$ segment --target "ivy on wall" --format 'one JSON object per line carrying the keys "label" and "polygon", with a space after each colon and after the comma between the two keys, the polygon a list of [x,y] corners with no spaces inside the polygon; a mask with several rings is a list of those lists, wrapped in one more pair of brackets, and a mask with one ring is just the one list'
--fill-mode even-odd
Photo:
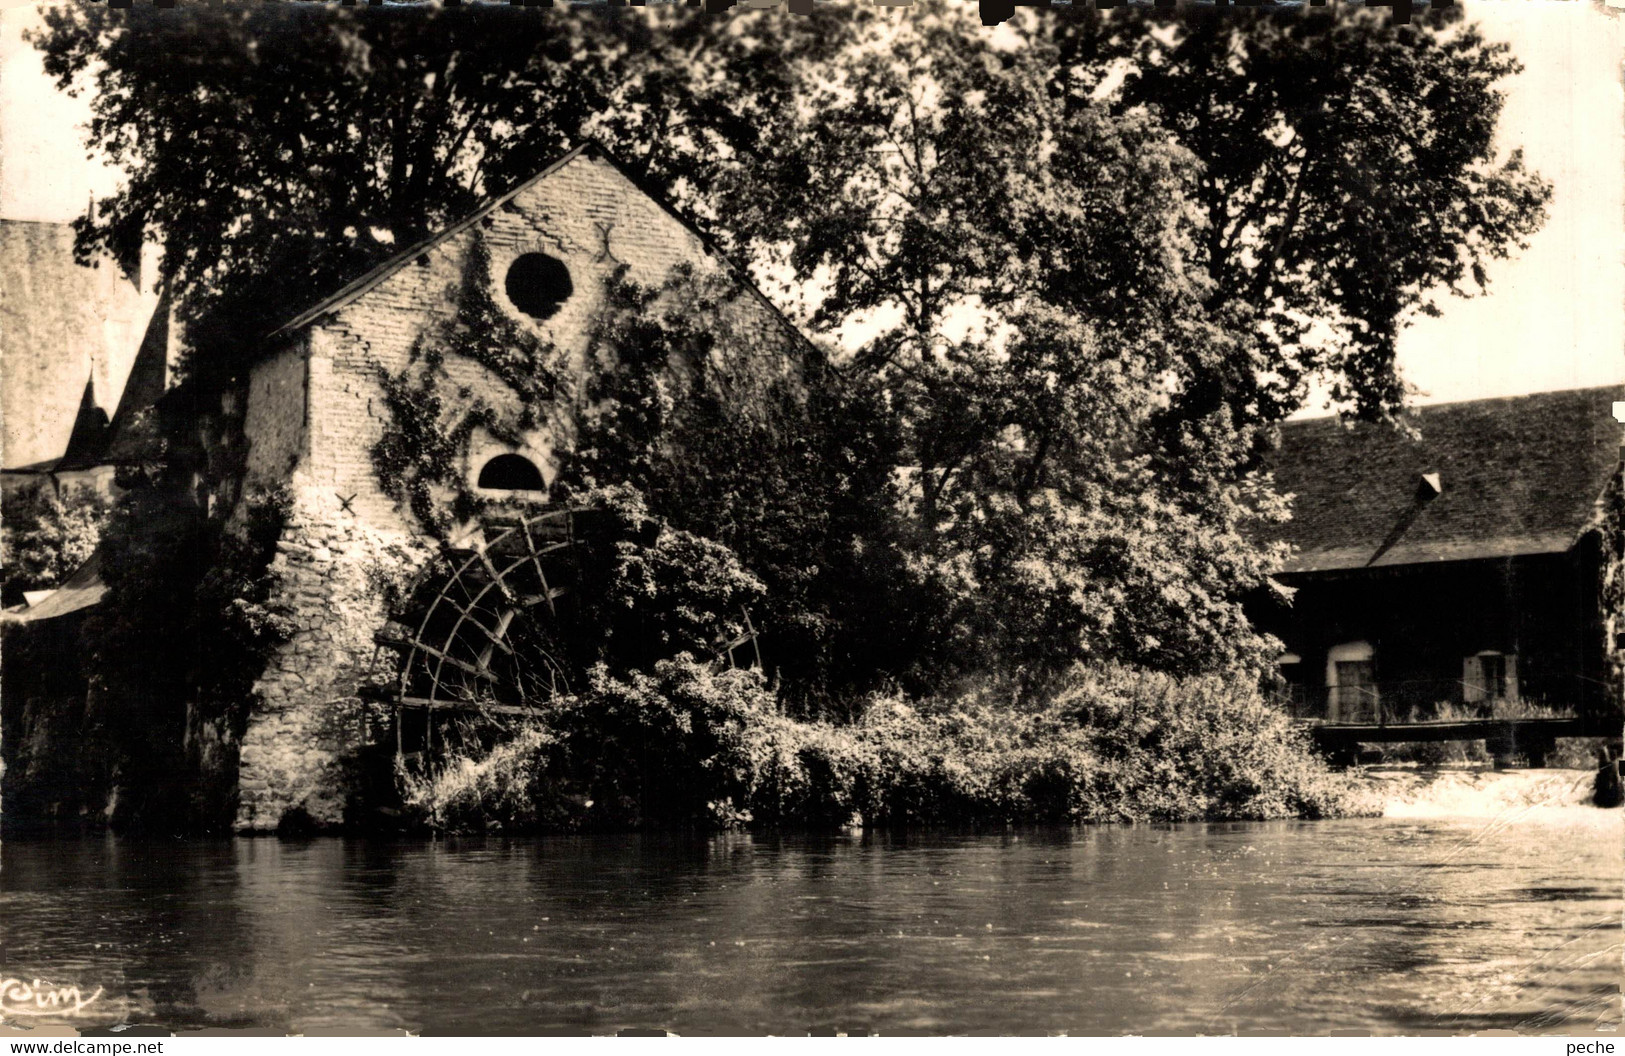
{"label": "ivy on wall", "polygon": [[119,790],[109,816],[114,823],[215,830],[230,824],[232,790],[219,784],[225,773],[203,772],[187,756],[198,748],[194,734],[206,724],[231,751],[241,739],[257,681],[271,654],[291,637],[296,626],[278,600],[279,576],[271,567],[292,503],[286,486],[244,495],[241,520],[209,515],[188,486],[184,473],[174,469],[165,480],[135,484],[115,503],[100,543],[102,574],[108,593],[86,618],[82,642],[89,685],[84,734],[105,731],[107,780]]}
{"label": "ivy on wall", "polygon": [[[860,378],[846,377],[792,328],[776,324],[726,275],[679,264],[657,285],[633,282],[624,266],[609,276],[587,329],[583,369],[565,372],[563,356],[492,300],[489,252],[477,231],[466,260],[455,314],[428,329],[414,346],[405,370],[380,375],[390,419],[372,454],[380,486],[442,541],[489,504],[470,487],[466,467],[470,436],[477,427],[516,445],[528,429],[549,428],[559,464],[554,499],[593,503],[609,489],[628,489],[652,523],[716,547],[764,589],[750,609],[768,635],[774,670],[797,688],[792,695],[822,714],[824,701],[892,675],[913,633],[908,612],[931,609],[910,592],[893,474],[902,442],[882,392]],[[458,383],[454,356],[480,363],[518,397],[506,402]],[[649,580],[643,607],[657,609],[685,593]]]}
{"label": "ivy on wall", "polygon": [[[424,332],[413,345],[407,366],[397,373],[378,368],[388,415],[383,435],[370,453],[383,491],[407,507],[428,532],[443,540],[455,524],[477,515],[488,503],[469,486],[464,470],[470,437],[480,427],[501,441],[518,446],[525,433],[539,427],[561,391],[555,348],[499,307],[490,293],[491,257],[482,233],[476,228],[465,260],[455,313]],[[501,406],[455,382],[447,368],[448,357],[461,356],[484,367],[515,394],[514,406]]]}

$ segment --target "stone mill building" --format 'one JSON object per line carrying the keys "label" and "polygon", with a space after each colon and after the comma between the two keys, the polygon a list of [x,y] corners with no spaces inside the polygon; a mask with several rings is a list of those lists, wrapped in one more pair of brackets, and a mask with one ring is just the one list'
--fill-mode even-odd
{"label": "stone mill building", "polygon": [[[286,484],[293,500],[273,568],[298,628],[265,670],[238,754],[238,831],[274,830],[292,810],[320,826],[343,821],[345,804],[333,771],[358,742],[366,704],[357,699],[357,683],[376,658],[376,635],[388,616],[376,586],[377,569],[429,548],[423,525],[382,487],[373,453],[386,427],[384,377],[404,370],[425,332],[447,320],[466,281],[484,284],[497,313],[553,346],[560,361],[581,369],[588,329],[612,275],[655,288],[681,267],[711,274],[732,288],[735,344],[720,355],[780,355],[805,341],[749,283],[734,276],[691,227],[639,185],[603,151],[589,144],[422,244],[410,247],[283,326],[250,370],[241,421],[248,447],[242,493]],[[461,446],[461,472],[470,493],[513,503],[545,504],[555,469],[555,445],[567,442],[550,423],[536,422],[504,438],[475,426]],[[511,385],[482,363],[450,355],[444,365],[449,401],[481,401],[499,408],[517,399]]]}
{"label": "stone mill building", "polygon": [[[198,482],[209,515],[241,528],[257,498],[276,494],[282,522],[272,564],[275,608],[286,616],[287,632],[254,684],[246,715],[231,723],[188,716],[186,738],[200,781],[217,786],[238,832],[266,832],[290,825],[328,828],[347,822],[358,752],[392,757],[391,702],[362,691],[381,682],[379,636],[394,614],[380,581],[429,564],[467,525],[445,524],[433,529],[379,477],[378,446],[396,422],[388,386],[423,362],[426,338],[457,316],[472,287],[498,319],[500,331],[547,348],[564,374],[585,370],[591,326],[614,279],[658,290],[679,274],[702,278],[720,291],[727,336],[717,339],[712,358],[755,357],[781,378],[796,379],[809,343],[747,280],[732,271],[695,230],[597,146],[587,144],[420,244],[409,247],[284,324],[257,349],[218,406],[196,413],[237,453]],[[457,490],[511,510],[548,510],[560,445],[569,443],[557,417],[516,414],[530,379],[453,352],[436,359],[440,421],[416,423],[432,432],[471,408],[478,423],[450,437],[456,481],[436,483],[437,499]],[[473,663],[435,654],[462,670]],[[24,760],[32,774],[49,760]]]}

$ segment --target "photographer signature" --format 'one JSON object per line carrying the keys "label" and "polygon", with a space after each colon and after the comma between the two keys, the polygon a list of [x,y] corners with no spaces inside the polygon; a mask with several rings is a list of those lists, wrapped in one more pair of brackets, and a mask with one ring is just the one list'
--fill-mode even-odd
{"label": "photographer signature", "polygon": [[99,987],[86,997],[78,986],[59,986],[37,979],[28,982],[18,978],[0,977],[0,1017],[17,1016],[78,1015],[103,994],[103,988]]}

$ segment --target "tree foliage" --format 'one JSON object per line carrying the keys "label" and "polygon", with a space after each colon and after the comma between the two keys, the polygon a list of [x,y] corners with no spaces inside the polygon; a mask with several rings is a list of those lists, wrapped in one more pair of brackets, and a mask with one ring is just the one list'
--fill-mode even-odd
{"label": "tree foliage", "polygon": [[1524,167],[1519,150],[1497,161],[1494,134],[1503,99],[1496,85],[1521,69],[1507,45],[1493,44],[1448,8],[1410,25],[1395,25],[1382,14],[1316,11],[1285,16],[1255,11],[1125,13],[1108,21],[1053,20],[1034,29],[1056,49],[1058,84],[1075,106],[1098,100],[1119,114],[1145,110],[1201,163],[1188,196],[1202,216],[1191,262],[1209,278],[1206,304],[1246,306],[1250,354],[1210,364],[1173,411],[1187,415],[1220,403],[1273,420],[1300,406],[1308,379],[1326,381],[1336,402],[1368,415],[1395,408],[1405,392],[1394,363],[1395,339],[1413,313],[1436,314],[1438,296],[1484,288],[1487,263],[1520,248],[1541,221],[1551,187]]}
{"label": "tree foliage", "polygon": [[615,485],[635,490],[651,516],[727,547],[764,581],[765,595],[751,604],[773,669],[786,679],[789,697],[799,704],[825,708],[881,677],[900,676],[923,635],[914,611],[922,600],[905,562],[910,527],[898,510],[893,471],[903,452],[894,419],[879,388],[862,377],[838,375],[819,352],[785,329],[761,346],[738,329],[741,290],[722,277],[683,269],[658,288],[644,288],[620,276],[611,281],[589,339],[588,366],[557,483],[566,495]]}
{"label": "tree foliage", "polygon": [[820,9],[808,20],[747,12],[720,19],[681,9],[536,12],[495,6],[57,8],[38,42],[61,84],[94,84],[92,143],[128,172],[127,186],[80,222],[81,248],[123,251],[156,236],[190,324],[195,379],[229,375],[262,333],[379,259],[534,172],[569,144],[593,134],[771,286],[812,331],[848,349],[816,372],[804,403],[768,389],[731,403],[704,373],[672,381],[659,374],[674,347],[702,354],[709,336],[635,290],[600,335],[622,373],[598,393],[567,478],[579,485],[633,483],[658,515],[732,550],[763,583],[783,625],[826,668],[862,631],[895,654],[847,652],[849,670],[937,679],[987,665],[1052,670],[1081,656],[1187,671],[1242,665],[1263,656],[1237,600],[1265,582],[1272,556],[1247,542],[1253,525],[1283,512],[1258,468],[1276,425],[1322,383],[1345,409],[1373,416],[1394,410],[1404,391],[1393,357],[1400,329],[1444,293],[1483,285],[1486,262],[1514,251],[1540,222],[1548,186],[1493,146],[1500,82],[1518,67],[1451,10],[1396,27],[1380,12],[1028,12],[997,34],[982,30],[969,6],[926,1],[907,12]]}
{"label": "tree foliage", "polygon": [[48,483],[22,487],[6,494],[0,517],[0,587],[7,605],[21,601],[23,592],[55,587],[73,573],[94,551],[112,503],[100,492],[89,488],[70,488],[65,495]]}

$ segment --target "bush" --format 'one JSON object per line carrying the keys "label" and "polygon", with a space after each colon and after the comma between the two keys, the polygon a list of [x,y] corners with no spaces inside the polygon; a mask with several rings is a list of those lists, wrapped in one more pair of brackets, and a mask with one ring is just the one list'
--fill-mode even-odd
{"label": "bush", "polygon": [[1217,675],[1177,678],[1166,674],[1121,668],[1077,669],[1052,706],[1089,731],[1102,758],[1096,785],[1096,808],[1104,820],[1208,818],[1243,819],[1332,816],[1345,810],[1340,787],[1312,750],[1305,733],[1265,701],[1255,685]]}
{"label": "bush", "polygon": [[573,806],[551,783],[552,754],[559,740],[538,721],[521,726],[513,737],[478,758],[463,753],[450,756],[428,775],[418,775],[404,769],[398,770],[404,808],[422,823],[433,829],[460,831],[506,827],[526,828],[565,827],[575,812]]}
{"label": "bush", "polygon": [[54,486],[33,484],[5,495],[0,520],[0,599],[6,606],[21,602],[24,592],[58,586],[92,555],[112,505],[108,498],[91,488],[75,488],[60,496]]}
{"label": "bush", "polygon": [[[1123,668],[1076,668],[1038,702],[1026,703],[971,693],[952,700],[872,699],[859,722],[848,725],[798,721],[784,714],[774,693],[756,671],[716,670],[684,656],[620,678],[598,667],[585,694],[559,702],[545,717],[545,729],[527,733],[478,762],[460,760],[446,767],[433,794],[414,793],[436,826],[477,827],[493,817],[507,825],[563,823],[613,828],[655,825],[713,828],[754,824],[829,830],[856,822],[882,826],[1324,817],[1349,811],[1345,792],[1295,728],[1250,687],[1217,677],[1185,679]],[[576,790],[576,801],[592,805],[570,816],[563,790]]]}

